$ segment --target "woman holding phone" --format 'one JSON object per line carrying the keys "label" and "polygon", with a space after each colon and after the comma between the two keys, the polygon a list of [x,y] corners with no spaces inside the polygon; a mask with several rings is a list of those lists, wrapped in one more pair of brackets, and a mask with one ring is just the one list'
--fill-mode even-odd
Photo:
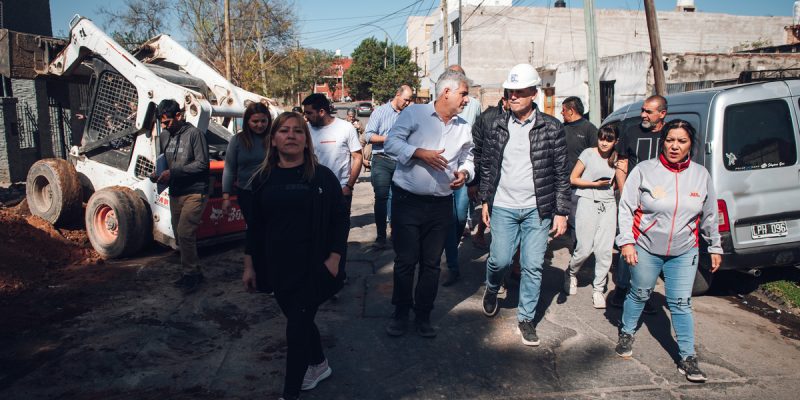
{"label": "woman holding phone", "polygon": [[577,188],[576,194],[578,198],[575,223],[577,244],[568,267],[565,273],[564,290],[566,294],[572,295],[577,293],[577,280],[576,275],[585,261],[591,254],[595,254],[595,277],[593,281],[593,307],[600,309],[605,308],[606,304],[604,294],[612,259],[613,243],[616,230],[617,209],[613,186],[617,157],[615,147],[618,137],[616,130],[610,126],[603,126],[598,131],[598,146],[583,150],[570,176],[570,183]]}

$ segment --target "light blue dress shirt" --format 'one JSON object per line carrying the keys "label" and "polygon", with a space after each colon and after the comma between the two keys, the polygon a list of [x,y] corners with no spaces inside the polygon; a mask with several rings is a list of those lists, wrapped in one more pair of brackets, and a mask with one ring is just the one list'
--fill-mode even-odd
{"label": "light blue dress shirt", "polygon": [[[393,183],[405,190],[418,195],[446,196],[453,193],[450,184],[455,178],[456,171],[467,171],[467,182],[474,176],[474,168],[472,151],[473,145],[470,125],[463,118],[456,116],[444,123],[434,109],[434,103],[424,104],[412,104],[402,112],[389,133],[384,147],[386,152],[397,159],[397,168],[393,176]],[[417,148],[432,150],[444,150],[442,155],[448,162],[446,170],[440,171],[433,168],[423,161],[412,157]]]}

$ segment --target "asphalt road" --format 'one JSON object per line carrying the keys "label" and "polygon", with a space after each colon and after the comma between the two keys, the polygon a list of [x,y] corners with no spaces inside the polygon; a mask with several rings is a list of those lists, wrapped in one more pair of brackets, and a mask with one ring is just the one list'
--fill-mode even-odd
{"label": "asphalt road", "polygon": [[[523,346],[516,331],[516,291],[512,288],[501,302],[501,313],[489,320],[479,311],[487,252],[473,248],[470,238],[463,242],[460,257],[463,279],[453,287],[440,289],[432,319],[440,335],[434,339],[423,339],[412,333],[392,339],[383,332],[391,313],[393,250],[373,247],[372,189],[366,174],[355,187],[348,264],[349,281],[337,300],[324,304],[317,318],[333,375],[302,399],[796,399],[800,388],[800,342],[797,330],[765,309],[755,312],[736,296],[706,296],[693,299],[698,357],[710,381],[705,384],[690,384],[675,369],[676,348],[661,286],[653,296],[660,312],[643,317],[631,360],[618,357],[614,353],[620,309],[595,310],[591,305],[591,267],[582,270],[577,295],[566,297],[560,291],[569,253],[560,239],[552,242],[546,258],[538,317],[539,348]],[[244,292],[241,283],[242,245],[233,245],[204,249],[201,255],[208,281],[196,293],[186,296],[169,284],[179,270],[176,255],[159,253],[146,258],[110,262],[98,267],[125,271],[110,291],[108,282],[94,282],[92,287],[72,287],[79,297],[91,292],[91,305],[54,323],[18,332],[0,351],[0,399],[277,399],[281,392],[285,359],[285,321],[272,297]]]}

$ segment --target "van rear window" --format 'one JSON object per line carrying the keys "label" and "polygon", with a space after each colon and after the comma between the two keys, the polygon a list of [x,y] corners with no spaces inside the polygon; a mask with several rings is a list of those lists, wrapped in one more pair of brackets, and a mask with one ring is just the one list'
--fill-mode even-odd
{"label": "van rear window", "polygon": [[782,100],[770,100],[729,106],[725,110],[723,143],[724,157],[723,161],[727,170],[738,171],[773,168],[795,165],[797,159],[796,144],[796,135],[793,128],[788,104]]}

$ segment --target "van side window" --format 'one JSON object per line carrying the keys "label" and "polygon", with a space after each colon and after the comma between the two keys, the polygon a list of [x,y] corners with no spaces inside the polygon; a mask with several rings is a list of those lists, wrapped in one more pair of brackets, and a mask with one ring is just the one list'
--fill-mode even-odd
{"label": "van side window", "polygon": [[791,120],[790,111],[786,102],[782,100],[770,100],[729,106],[725,109],[723,142],[724,162],[726,169],[734,171],[740,171],[781,167],[794,165],[797,161],[795,134]]}

